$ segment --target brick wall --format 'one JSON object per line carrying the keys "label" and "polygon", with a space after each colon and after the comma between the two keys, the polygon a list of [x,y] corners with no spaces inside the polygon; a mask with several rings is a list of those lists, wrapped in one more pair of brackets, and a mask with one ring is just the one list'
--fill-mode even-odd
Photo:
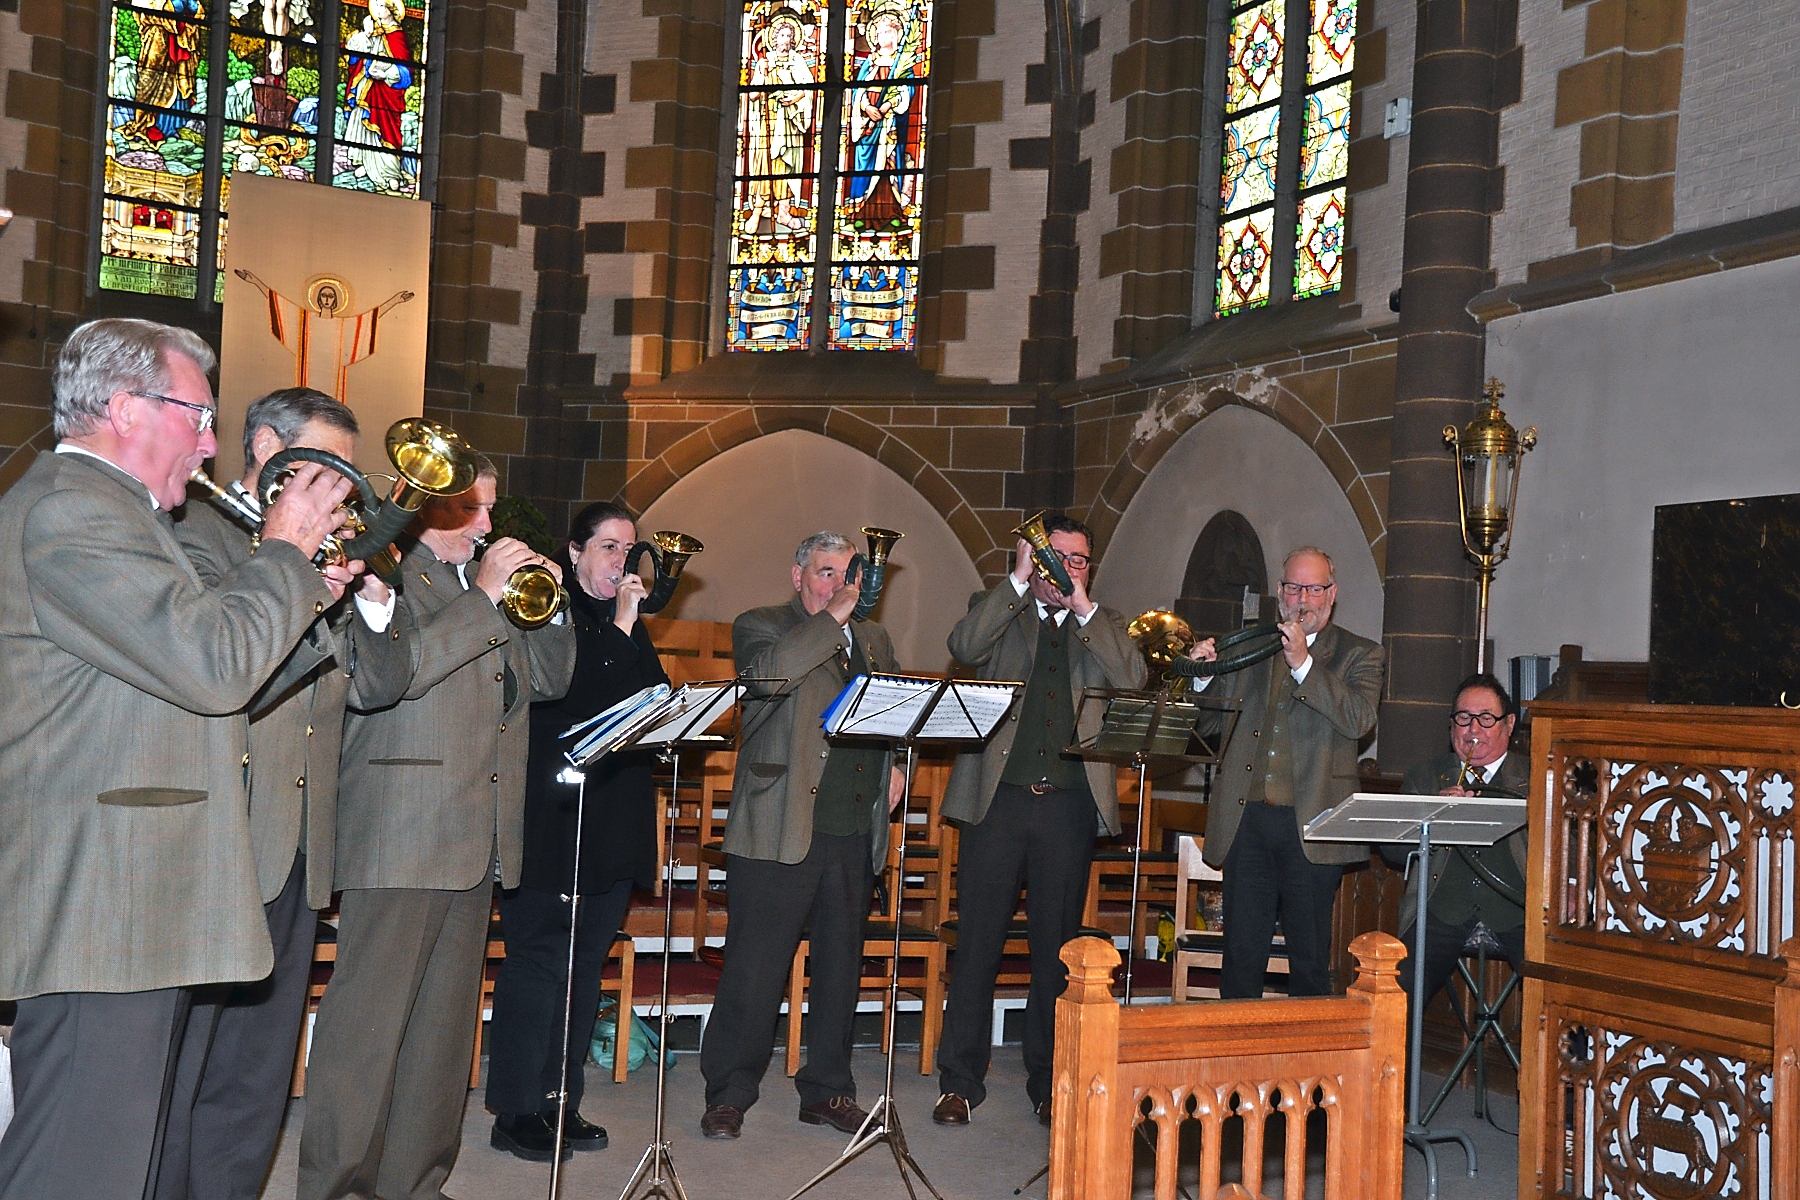
{"label": "brick wall", "polygon": [[1696,6],[1688,19],[1681,89],[1681,124],[1687,132],[1676,144],[1674,227],[1679,232],[1765,214],[1794,204],[1800,193],[1800,40],[1794,37],[1791,22],[1778,19],[1767,5],[1714,3]]}
{"label": "brick wall", "polygon": [[1505,171],[1505,203],[1492,220],[1491,265],[1498,283],[1524,281],[1532,264],[1576,251],[1575,231],[1569,224],[1569,190],[1580,177],[1580,128],[1557,123],[1557,95],[1560,72],[1584,58],[1587,18],[1581,8],[1565,9],[1563,0],[1521,0],[1518,13],[1518,38],[1523,50],[1521,101],[1500,114],[1499,159]]}
{"label": "brick wall", "polygon": [[1412,95],[1412,50],[1415,38],[1415,14],[1412,4],[1390,0],[1363,0],[1358,9],[1359,27],[1352,95],[1353,115],[1348,190],[1350,195],[1346,263],[1345,316],[1376,327],[1393,321],[1387,299],[1400,282],[1404,226],[1408,137],[1386,139],[1383,130],[1388,101]]}
{"label": "brick wall", "polygon": [[[947,134],[954,148],[946,164],[945,201],[951,215],[961,215],[963,254],[954,258],[946,250],[943,340],[939,370],[947,376],[1000,383],[1018,380],[1019,346],[1028,333],[1027,298],[1037,290],[1039,226],[1045,211],[1046,170],[1012,167],[1011,141],[1049,136],[1049,103],[1028,103],[1027,66],[1044,60],[1044,6],[1035,0],[981,0],[993,15],[991,22],[967,12],[971,0],[958,0],[958,32],[991,27],[991,33],[958,39],[954,95]],[[964,307],[962,339],[951,341],[957,303]],[[977,61],[968,63],[964,42],[979,42]],[[963,284],[962,301],[949,298]]]}

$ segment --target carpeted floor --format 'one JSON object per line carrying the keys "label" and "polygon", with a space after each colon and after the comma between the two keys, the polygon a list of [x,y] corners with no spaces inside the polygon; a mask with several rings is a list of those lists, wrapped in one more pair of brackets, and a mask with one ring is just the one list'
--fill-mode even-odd
{"label": "carpeted floor", "polygon": [[[795,1117],[798,1102],[791,1084],[781,1073],[779,1054],[765,1082],[763,1099],[748,1115],[743,1138],[736,1142],[707,1142],[697,1130],[704,1092],[696,1054],[683,1054],[668,1075],[671,1154],[689,1200],[782,1200],[834,1159],[849,1139],[829,1129],[799,1125]],[[896,1094],[912,1153],[946,1200],[1008,1200],[1018,1186],[1044,1163],[1049,1139],[1026,1105],[1018,1046],[996,1048],[988,1098],[969,1128],[947,1129],[931,1124],[930,1111],[937,1098],[936,1079],[916,1073],[916,1050],[897,1059]],[[563,1168],[563,1200],[616,1200],[652,1137],[655,1079],[652,1069],[637,1070],[626,1084],[615,1086],[590,1065],[584,1114],[609,1128],[611,1148],[578,1155]],[[469,1093],[462,1154],[445,1192],[456,1200],[533,1200],[547,1195],[550,1166],[523,1162],[488,1146],[491,1121],[477,1091]],[[1479,1148],[1482,1170],[1478,1179],[1466,1178],[1461,1151],[1452,1145],[1440,1151],[1441,1200],[1481,1200],[1515,1196],[1517,1140],[1469,1117],[1472,1092],[1452,1097],[1436,1124],[1459,1123]],[[906,1195],[889,1152],[878,1145],[808,1195],[824,1200],[898,1200]],[[294,1101],[264,1200],[292,1200],[304,1100]],[[870,1049],[857,1052],[858,1087],[866,1101],[881,1092],[883,1058]],[[1424,1197],[1424,1174],[1419,1153],[1406,1151],[1407,1198]],[[1149,1150],[1140,1144],[1137,1195],[1150,1196]],[[1516,1128],[1517,1104],[1508,1098],[1495,1105],[1497,1119],[1509,1130]],[[1265,1192],[1279,1196],[1279,1154],[1269,1161]],[[1182,1178],[1190,1200],[1196,1160],[1184,1146]],[[1321,1159],[1314,1156],[1307,1195],[1322,1196]],[[1042,1179],[1024,1191],[1026,1200],[1044,1200]]]}

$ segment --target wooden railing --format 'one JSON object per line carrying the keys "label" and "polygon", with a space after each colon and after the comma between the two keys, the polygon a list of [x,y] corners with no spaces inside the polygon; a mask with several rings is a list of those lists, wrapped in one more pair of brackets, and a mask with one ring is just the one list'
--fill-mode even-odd
{"label": "wooden railing", "polygon": [[1532,767],[1520,1160],[1520,1197],[1723,1196],[1778,1200],[1800,1195],[1800,981],[1796,978],[1795,839],[1800,830],[1800,714],[1780,710],[1589,702],[1533,702]]}
{"label": "wooden railing", "polygon": [[1220,1197],[1227,1122],[1242,1123],[1241,1189],[1253,1196],[1262,1194],[1264,1147],[1277,1116],[1284,1135],[1283,1196],[1304,1196],[1309,1116],[1324,1112],[1326,1200],[1397,1200],[1401,1196],[1407,999],[1396,978],[1405,947],[1386,933],[1367,933],[1351,945],[1358,963],[1356,980],[1343,998],[1266,999],[1123,1008],[1112,996],[1113,969],[1121,960],[1111,945],[1094,938],[1075,939],[1060,952],[1070,971],[1067,989],[1057,1003],[1050,1176],[1050,1200],[1126,1200],[1131,1194],[1137,1127],[1148,1124],[1155,1149],[1155,1200],[1173,1200],[1176,1194],[1182,1122],[1195,1121],[1200,1129],[1199,1190],[1201,1200]]}

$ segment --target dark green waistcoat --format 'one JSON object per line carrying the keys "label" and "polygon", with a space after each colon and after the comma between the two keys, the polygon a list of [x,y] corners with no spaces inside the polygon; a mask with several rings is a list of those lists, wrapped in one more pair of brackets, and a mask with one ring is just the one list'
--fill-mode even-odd
{"label": "dark green waistcoat", "polygon": [[[887,774],[881,770],[886,751],[881,744],[864,741],[833,742],[816,794],[813,818],[814,832],[837,836],[865,834],[871,831],[871,815],[878,796],[886,796]],[[846,679],[869,672],[869,665],[860,640],[855,640],[845,675]]]}
{"label": "dark green waistcoat", "polygon": [[1069,641],[1078,625],[1071,613],[1060,628],[1051,620],[1041,620],[1032,672],[1025,691],[1018,719],[1020,726],[1001,777],[1003,783],[1024,787],[1046,780],[1059,789],[1086,790],[1088,785],[1082,761],[1061,753],[1073,740],[1075,725],[1074,703],[1070,693]]}

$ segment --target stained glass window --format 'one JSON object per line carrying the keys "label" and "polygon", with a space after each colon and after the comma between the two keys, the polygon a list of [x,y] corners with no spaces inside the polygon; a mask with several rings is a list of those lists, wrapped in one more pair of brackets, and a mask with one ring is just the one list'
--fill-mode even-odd
{"label": "stained glass window", "polygon": [[[113,5],[109,55],[99,283],[104,288],[186,298],[221,293],[231,173],[245,172],[410,197],[420,196],[430,13],[423,0],[336,0],[337,26],[326,27],[327,0],[124,0]],[[211,262],[201,261],[210,242]]]}
{"label": "stained glass window", "polygon": [[[1215,315],[1223,316],[1287,297],[1300,299],[1333,291],[1341,287],[1356,0],[1259,0],[1232,4],[1227,14],[1216,267]],[[1305,46],[1304,62],[1290,62],[1287,47]],[[1299,130],[1284,152],[1283,130]]]}
{"label": "stained glass window", "polygon": [[[737,134],[728,290],[728,348],[734,350],[793,350],[814,347],[812,313],[822,303],[826,348],[908,350],[914,345],[924,182],[925,119],[930,67],[931,3],[922,0],[746,0],[742,13]],[[843,59],[828,64],[825,47],[832,22],[841,23]]]}

